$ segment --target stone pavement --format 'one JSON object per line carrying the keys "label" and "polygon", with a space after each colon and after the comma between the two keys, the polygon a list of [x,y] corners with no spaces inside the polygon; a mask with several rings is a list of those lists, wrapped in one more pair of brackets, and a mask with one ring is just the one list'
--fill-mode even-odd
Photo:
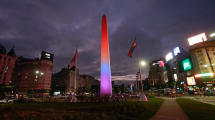
{"label": "stone pavement", "polygon": [[187,116],[179,105],[176,101],[176,99],[174,98],[163,98],[161,99],[165,99],[165,100],[158,111],[155,116],[148,120],[189,120],[188,116]]}

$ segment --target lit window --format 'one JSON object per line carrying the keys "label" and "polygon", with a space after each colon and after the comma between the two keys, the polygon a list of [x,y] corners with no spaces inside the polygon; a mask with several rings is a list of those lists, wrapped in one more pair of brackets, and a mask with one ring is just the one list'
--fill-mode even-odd
{"label": "lit window", "polygon": [[29,78],[27,76],[24,78]]}
{"label": "lit window", "polygon": [[8,67],[6,67],[6,70],[8,70]]}
{"label": "lit window", "polygon": [[20,73],[17,74],[20,75]]}
{"label": "lit window", "polygon": [[38,78],[37,74],[35,78]]}

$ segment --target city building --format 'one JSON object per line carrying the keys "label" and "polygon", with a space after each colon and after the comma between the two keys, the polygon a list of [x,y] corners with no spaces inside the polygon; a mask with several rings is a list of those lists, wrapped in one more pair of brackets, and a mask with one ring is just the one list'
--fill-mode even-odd
{"label": "city building", "polygon": [[[189,47],[189,52],[191,56],[193,63],[194,68],[196,73],[195,77],[196,85],[202,90],[208,90],[215,89],[214,78],[214,72],[215,66],[214,68],[215,60],[215,41],[213,40],[209,41],[200,42],[195,44],[194,44]],[[205,46],[204,44],[205,42]],[[206,50],[207,48],[207,52]]]}
{"label": "city building", "polygon": [[[75,77],[75,66],[74,66],[70,69],[66,68],[62,68],[60,72],[53,74],[53,79],[51,80],[55,82],[52,83],[53,88],[51,88],[56,90],[52,92],[56,95],[56,93],[61,94],[65,94],[65,92],[70,95],[71,93],[72,95],[74,91]],[[76,72],[76,93],[77,91],[78,93],[81,86],[79,85],[84,84],[82,79],[81,81],[81,79],[79,74],[79,70],[77,67]]]}
{"label": "city building", "polygon": [[6,51],[5,47],[0,44],[0,68],[1,66],[0,70],[1,68],[0,75],[0,84],[10,85],[8,84],[10,84],[10,80],[11,78],[12,72],[15,66],[14,65],[16,61],[17,57],[15,53],[14,46],[6,55]]}
{"label": "city building", "polygon": [[149,79],[148,83],[150,83],[150,87],[151,86],[150,88],[151,90],[151,87],[154,88],[154,87],[157,88],[165,87],[166,86],[166,82],[168,81],[165,81],[164,76],[165,67],[164,66],[164,62],[162,61],[165,61],[161,58],[157,60],[155,60],[149,63],[150,70],[149,71],[149,77],[148,81]]}
{"label": "city building", "polygon": [[41,58],[42,59],[37,58],[33,59],[25,58],[22,56],[17,58],[15,65],[15,69],[14,67],[11,79],[11,85],[14,85],[15,89],[20,96],[24,96],[28,95],[29,97],[32,96],[49,96],[49,93],[51,89],[51,85],[52,69],[54,68],[53,63],[53,54],[42,51]]}
{"label": "city building", "polygon": [[[176,47],[174,50],[174,57],[173,62],[175,67],[174,70],[175,71],[174,76],[174,80],[179,82],[181,84],[178,87],[178,89],[185,91],[187,91],[187,79],[185,78],[189,77],[194,76],[195,72],[194,68],[193,67],[193,63],[190,55],[189,52],[185,51],[184,49],[180,47]],[[189,87],[192,88],[192,86]]]}

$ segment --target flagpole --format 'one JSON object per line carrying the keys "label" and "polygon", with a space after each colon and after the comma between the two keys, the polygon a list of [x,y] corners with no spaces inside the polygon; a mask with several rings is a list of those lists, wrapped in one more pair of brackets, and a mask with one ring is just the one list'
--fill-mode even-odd
{"label": "flagpole", "polygon": [[[141,87],[142,95],[140,97],[140,101],[148,101],[144,93],[143,88],[142,80],[141,76],[141,72],[139,58],[138,49],[137,47],[137,51],[138,61],[140,74]],[[136,48],[137,46],[137,41],[136,43]],[[135,40],[136,42],[136,38],[135,36]],[[141,97],[142,97],[142,98],[141,99]]]}
{"label": "flagpole", "polygon": [[[75,64],[76,62],[75,69],[75,77],[74,90],[74,96],[72,102],[76,102],[77,100],[75,96],[76,88],[76,75],[77,61],[77,55],[78,53],[75,54]],[[78,45],[77,48],[76,53],[78,51]]]}

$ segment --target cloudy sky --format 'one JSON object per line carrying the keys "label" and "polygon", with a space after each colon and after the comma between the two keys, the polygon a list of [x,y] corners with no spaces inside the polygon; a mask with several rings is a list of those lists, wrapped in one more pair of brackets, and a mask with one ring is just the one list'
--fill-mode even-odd
{"label": "cloudy sky", "polygon": [[[77,44],[79,46],[78,53],[79,51],[78,67],[80,70],[80,74],[85,74],[100,78],[100,61],[101,39],[101,21],[104,14],[107,16],[110,52],[110,57],[112,80],[135,80],[136,74],[138,70],[138,62],[135,48],[132,59],[127,57],[128,52],[136,37],[137,39],[137,44],[141,61],[149,62],[163,57],[177,46],[179,46],[187,50],[189,49],[188,38],[204,32],[208,35],[215,32],[215,0],[130,0],[83,0],[79,1],[75,0],[0,0],[0,43],[9,51],[15,43],[15,51],[18,56],[22,56],[29,58],[34,58],[40,55],[42,50],[49,52],[54,54],[54,66],[53,73],[59,72],[63,68],[67,67],[70,63],[75,52]],[[141,66],[143,79],[148,76],[148,66]]]}

